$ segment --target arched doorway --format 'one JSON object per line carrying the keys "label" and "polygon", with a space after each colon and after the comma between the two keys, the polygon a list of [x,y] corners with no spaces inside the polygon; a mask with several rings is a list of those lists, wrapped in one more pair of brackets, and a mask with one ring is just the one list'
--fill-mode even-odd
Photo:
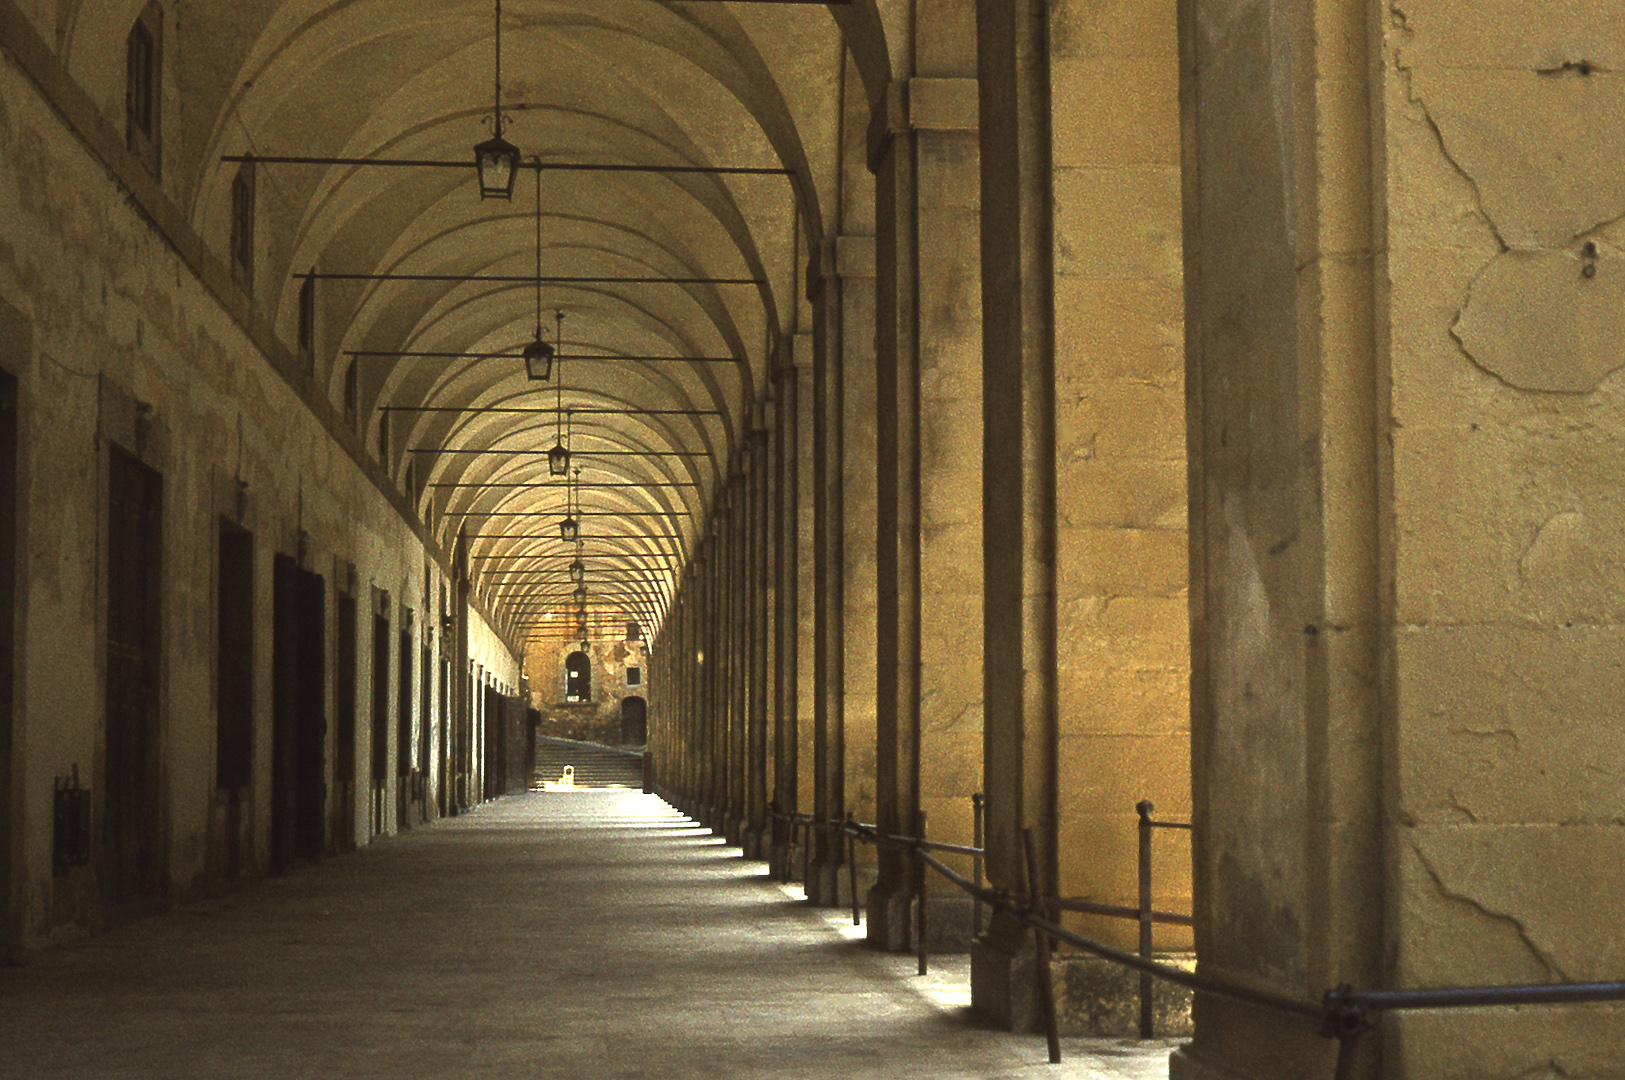
{"label": "arched doorway", "polygon": [[647,707],[645,698],[634,696],[629,696],[622,699],[620,721],[621,744],[626,745],[645,745],[647,741]]}
{"label": "arched doorway", "polygon": [[591,700],[590,667],[590,660],[584,652],[576,651],[567,656],[565,662],[565,701],[571,703],[586,702]]}

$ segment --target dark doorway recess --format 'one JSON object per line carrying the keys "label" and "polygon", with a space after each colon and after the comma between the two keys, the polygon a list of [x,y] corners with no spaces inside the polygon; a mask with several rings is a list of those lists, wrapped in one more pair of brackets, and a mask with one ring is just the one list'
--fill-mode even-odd
{"label": "dark doorway recess", "polygon": [[437,803],[440,816],[445,818],[455,812],[456,807],[451,795],[452,787],[451,730],[452,719],[450,705],[452,666],[449,655],[444,655],[446,648],[443,636],[439,702],[439,780],[437,790]]}
{"label": "dark doorway recess", "polygon": [[337,602],[335,741],[335,777],[336,793],[333,823],[334,848],[341,851],[353,850],[355,844],[355,787],[357,776],[356,751],[356,706],[358,685],[357,662],[358,639],[357,602],[354,596],[340,592]]}
{"label": "dark doorway recess", "polygon": [[586,702],[591,700],[591,686],[590,661],[587,655],[579,650],[568,655],[565,661],[565,702]]}
{"label": "dark doorway recess", "polygon": [[325,583],[321,576],[300,569],[293,558],[279,554],[273,561],[273,694],[271,870],[282,871],[297,861],[318,859],[323,851],[326,801],[325,770]]}
{"label": "dark doorway recess", "polygon": [[21,817],[14,796],[18,788],[13,785],[15,627],[17,480],[18,398],[16,378],[0,371],[0,965],[19,959],[20,943],[13,915],[13,830],[19,826]]}
{"label": "dark doorway recess", "polygon": [[[432,655],[429,646],[425,643],[420,650],[419,674],[420,682],[419,704],[420,714],[417,724],[418,811],[423,822],[429,821],[428,804],[429,779],[431,774],[431,740],[433,708],[432,693]],[[427,621],[424,626],[425,642],[430,631]]]}
{"label": "dark doorway recess", "polygon": [[540,710],[526,707],[525,711],[526,721],[525,740],[524,783],[527,790],[534,781],[537,763],[537,741],[541,719]]}
{"label": "dark doorway recess", "polygon": [[396,768],[397,778],[397,827],[403,829],[410,827],[410,809],[412,794],[414,765],[413,748],[413,645],[410,615],[403,613],[403,622],[399,637],[396,704],[397,710]]}
{"label": "dark doorway recess", "polygon": [[373,623],[371,733],[372,835],[380,835],[384,827],[384,800],[387,788],[389,745],[389,690],[388,675],[390,652],[390,624],[388,618],[375,613]]}
{"label": "dark doorway recess", "polygon": [[110,447],[110,497],[107,635],[106,740],[101,872],[104,901],[110,909],[138,909],[160,898],[162,889],[160,859],[159,724],[162,477],[122,448]]}
{"label": "dark doorway recess", "polygon": [[621,727],[621,741],[623,745],[645,745],[647,741],[647,704],[644,698],[636,696],[622,698],[620,719]]}
{"label": "dark doorway recess", "polygon": [[253,534],[224,518],[219,524],[219,554],[217,608],[217,751],[216,784],[224,796],[225,818],[223,825],[224,874],[231,879],[240,873],[242,806],[252,780],[253,720]]}
{"label": "dark doorway recess", "polygon": [[502,793],[503,779],[505,772],[504,737],[506,729],[504,699],[495,687],[487,683],[483,688],[484,747],[482,789],[484,799],[491,799]]}

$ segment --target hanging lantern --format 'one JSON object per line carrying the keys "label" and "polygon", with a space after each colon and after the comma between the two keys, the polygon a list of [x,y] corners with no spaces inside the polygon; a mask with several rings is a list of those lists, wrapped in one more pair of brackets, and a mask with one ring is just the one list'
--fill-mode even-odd
{"label": "hanging lantern", "polygon": [[[569,575],[571,580],[578,583],[584,582],[585,578],[585,567],[583,561],[578,558],[569,565]],[[578,591],[578,599],[582,598],[585,589]]]}
{"label": "hanging lantern", "polygon": [[495,0],[495,28],[494,105],[492,119],[492,138],[475,146],[474,155],[481,198],[511,199],[519,165],[519,149],[503,138],[504,125],[501,104],[501,0]]}
{"label": "hanging lantern", "polygon": [[560,529],[561,539],[567,541],[575,541],[579,535],[579,525],[573,517],[567,517],[560,522]]}
{"label": "hanging lantern", "polygon": [[573,594],[578,603],[585,604],[588,594],[587,588],[584,584],[577,587]]}
{"label": "hanging lantern", "polygon": [[520,150],[499,135],[477,145],[474,149],[481,198],[511,199],[519,167]]}
{"label": "hanging lantern", "polygon": [[561,441],[547,452],[547,456],[550,473],[555,476],[563,476],[568,474],[569,468],[569,451]]}
{"label": "hanging lantern", "polygon": [[[522,353],[528,381],[549,381],[555,352],[552,346],[541,340],[539,337],[525,346]],[[551,451],[549,456],[551,461]]]}

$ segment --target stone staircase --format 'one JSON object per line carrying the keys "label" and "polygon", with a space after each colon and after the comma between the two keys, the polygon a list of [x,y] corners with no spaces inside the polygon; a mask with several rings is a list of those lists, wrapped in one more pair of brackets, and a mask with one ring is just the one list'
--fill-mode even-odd
{"label": "stone staircase", "polygon": [[536,769],[532,782],[533,791],[541,789],[544,783],[559,781],[566,766],[573,766],[575,786],[579,788],[626,788],[642,790],[642,762],[640,754],[611,748],[592,743],[538,736],[537,742]]}

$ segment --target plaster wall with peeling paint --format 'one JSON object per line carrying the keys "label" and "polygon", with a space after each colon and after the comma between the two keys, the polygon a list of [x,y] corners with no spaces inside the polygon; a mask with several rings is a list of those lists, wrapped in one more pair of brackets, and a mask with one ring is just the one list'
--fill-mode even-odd
{"label": "plaster wall with peeling paint", "polygon": [[[1606,914],[1625,901],[1625,787],[1620,771],[1622,476],[1625,472],[1620,244],[1625,188],[1610,161],[1625,153],[1625,17],[1613,3],[1348,2],[1223,4],[1197,0],[1185,8],[1186,221],[1191,397],[1197,939],[1203,970],[1312,1000],[1333,986],[1429,987],[1616,980],[1625,974],[1625,943]],[[1352,1052],[1348,1075],[1462,1078],[1617,1075],[1625,1046],[1619,1008],[1609,1005],[1429,1011],[1382,1016]],[[1337,1049],[1297,1022],[1244,1006],[1198,1001],[1195,1042],[1174,1056],[1174,1077],[1329,1075]]]}
{"label": "plaster wall with peeling paint", "polygon": [[[1435,1],[1392,4],[1382,37],[1387,273],[1392,496],[1394,756],[1389,859],[1394,879],[1389,929],[1399,985],[1609,980],[1625,973],[1625,940],[1602,913],[1625,905],[1625,738],[1617,714],[1625,689],[1625,497],[1625,377],[1625,181],[1615,164],[1625,155],[1625,11],[1603,2],[1554,9]],[[1625,1033],[1613,1008],[1406,1018],[1394,1026],[1396,1063],[1415,1076],[1604,1075],[1625,1059]]]}

